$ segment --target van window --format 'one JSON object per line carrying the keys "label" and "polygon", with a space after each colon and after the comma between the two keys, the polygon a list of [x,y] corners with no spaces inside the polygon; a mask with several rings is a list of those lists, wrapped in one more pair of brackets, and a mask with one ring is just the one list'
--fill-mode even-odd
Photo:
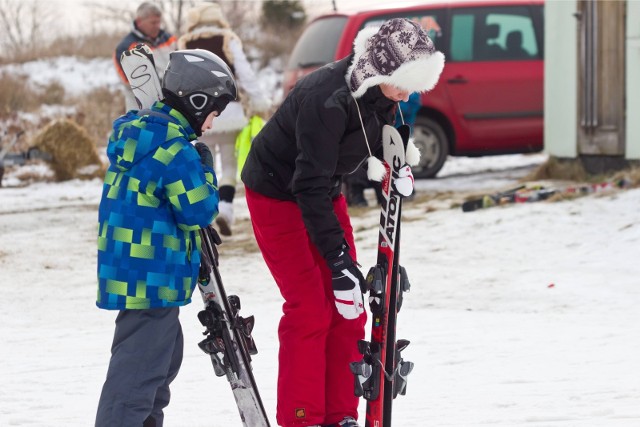
{"label": "van window", "polygon": [[322,19],[312,22],[302,35],[291,54],[288,64],[288,69],[304,68],[314,66],[321,66],[334,61],[338,43],[347,20],[347,16],[335,16]]}
{"label": "van window", "polygon": [[369,20],[364,23],[363,27],[374,26],[372,25],[379,26],[387,20],[400,17],[409,19],[420,24],[423,29],[425,29],[437,49],[442,42],[444,36],[443,31],[442,23],[444,20],[444,10],[430,10],[428,11],[418,11],[408,14],[381,16],[379,16],[374,19]]}
{"label": "van window", "polygon": [[516,60],[539,59],[539,48],[529,7],[488,7],[483,8],[454,9],[452,16],[452,36],[450,40],[450,61],[493,61]]}
{"label": "van window", "polygon": [[450,60],[455,61],[469,61],[473,60],[473,44],[474,22],[474,16],[470,14],[461,14],[453,15],[451,30],[451,39]]}

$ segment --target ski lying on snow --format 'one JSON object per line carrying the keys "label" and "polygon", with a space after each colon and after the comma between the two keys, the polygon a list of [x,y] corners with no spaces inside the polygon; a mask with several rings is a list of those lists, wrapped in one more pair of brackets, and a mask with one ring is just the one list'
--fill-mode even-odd
{"label": "ski lying on snow", "polygon": [[463,212],[470,212],[481,209],[497,206],[516,203],[527,203],[547,200],[553,197],[576,197],[610,190],[627,188],[631,185],[631,181],[624,178],[615,180],[596,183],[590,183],[567,186],[563,188],[547,187],[538,184],[528,185],[522,185],[510,190],[485,195],[481,197],[465,201],[462,205]]}

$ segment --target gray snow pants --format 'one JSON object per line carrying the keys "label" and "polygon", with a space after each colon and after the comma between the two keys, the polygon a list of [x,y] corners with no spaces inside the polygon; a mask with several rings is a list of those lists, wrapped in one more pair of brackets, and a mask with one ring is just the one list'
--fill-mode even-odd
{"label": "gray snow pants", "polygon": [[115,321],[115,331],[107,377],[103,386],[96,417],[95,427],[161,427],[163,423],[163,409],[169,404],[170,396],[169,385],[177,376],[183,357],[183,336],[178,316],[179,307],[139,310],[121,310]]}

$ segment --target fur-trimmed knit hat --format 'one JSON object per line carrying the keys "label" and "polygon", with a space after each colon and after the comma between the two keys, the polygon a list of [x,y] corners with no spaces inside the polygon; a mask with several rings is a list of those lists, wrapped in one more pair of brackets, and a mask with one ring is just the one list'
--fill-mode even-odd
{"label": "fur-trimmed knit hat", "polygon": [[202,4],[191,9],[187,12],[186,19],[186,31],[189,32],[199,26],[207,26],[205,25],[215,26],[221,28],[231,28],[219,5],[214,3],[205,3],[207,4]]}
{"label": "fur-trimmed knit hat", "polygon": [[421,26],[414,22],[403,18],[395,18],[385,22],[379,27],[368,27],[361,30],[354,41],[354,60],[347,72],[346,77],[349,87],[355,98],[361,97],[368,88],[381,84],[388,84],[412,92],[424,92],[432,89],[437,82],[444,66],[444,55],[435,49],[434,44]]}

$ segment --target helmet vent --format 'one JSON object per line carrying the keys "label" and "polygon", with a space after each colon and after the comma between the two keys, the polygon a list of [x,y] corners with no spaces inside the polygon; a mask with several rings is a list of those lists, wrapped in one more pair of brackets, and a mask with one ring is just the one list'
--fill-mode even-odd
{"label": "helmet vent", "polygon": [[186,54],[185,53],[184,58],[189,62],[204,62],[204,59],[200,57],[192,55]]}

